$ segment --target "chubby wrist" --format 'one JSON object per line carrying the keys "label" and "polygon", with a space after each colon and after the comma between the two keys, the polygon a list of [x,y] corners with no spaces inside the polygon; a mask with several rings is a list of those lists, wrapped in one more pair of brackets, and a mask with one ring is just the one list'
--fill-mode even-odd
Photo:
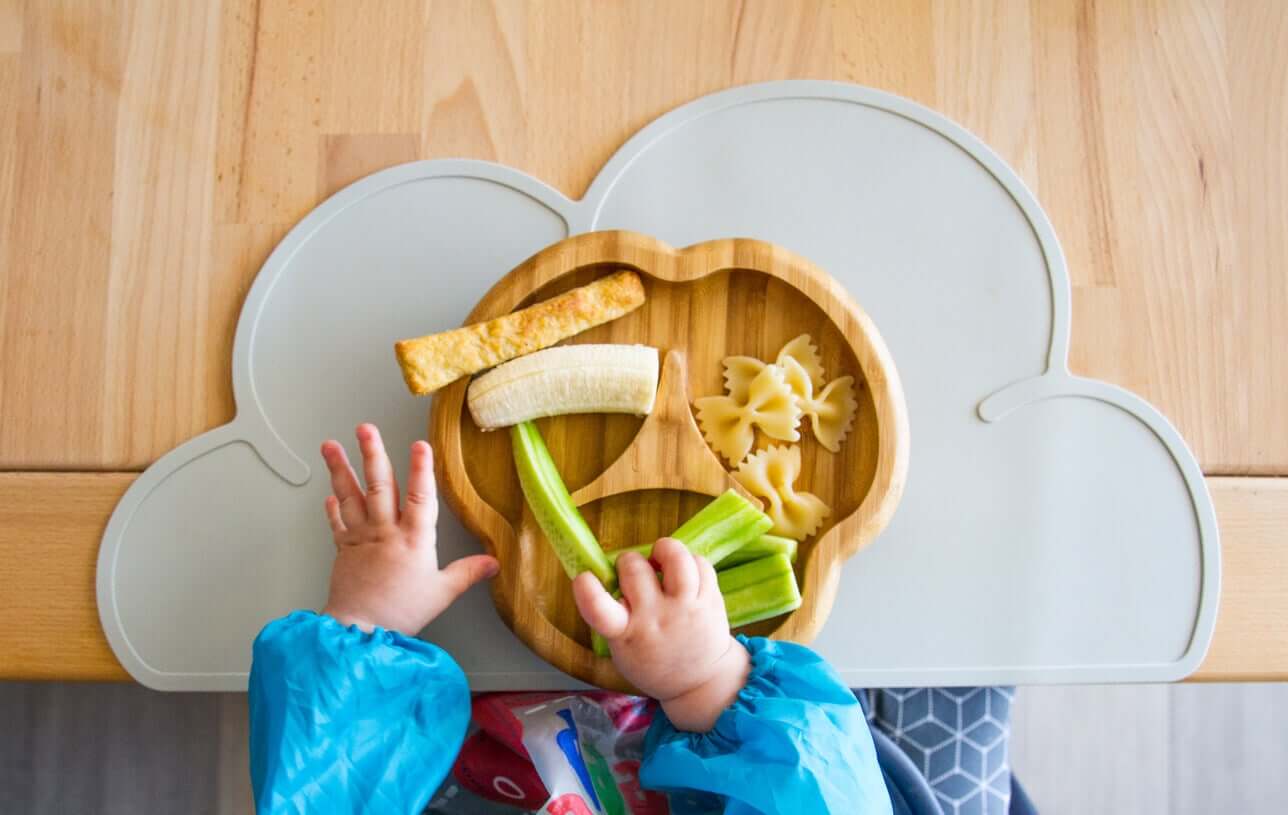
{"label": "chubby wrist", "polygon": [[681,731],[704,733],[712,728],[719,717],[735,700],[745,685],[750,672],[751,660],[749,653],[741,643],[731,637],[729,648],[717,662],[711,675],[700,684],[668,700],[658,700],[672,725]]}
{"label": "chubby wrist", "polygon": [[328,602],[320,613],[326,616],[330,616],[343,626],[347,628],[355,625],[363,632],[370,633],[375,629],[376,625],[362,616],[352,614]]}

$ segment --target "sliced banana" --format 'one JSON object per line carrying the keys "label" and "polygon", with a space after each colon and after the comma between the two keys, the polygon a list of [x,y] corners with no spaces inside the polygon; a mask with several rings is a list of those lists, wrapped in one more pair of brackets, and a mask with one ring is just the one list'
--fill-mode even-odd
{"label": "sliced banana", "polygon": [[485,431],[510,426],[527,420],[549,416],[582,413],[622,413],[645,415],[652,411],[658,386],[659,360],[657,349],[641,345],[601,344],[583,344],[548,348],[505,363],[476,378],[469,387],[467,394],[468,407],[476,425]]}

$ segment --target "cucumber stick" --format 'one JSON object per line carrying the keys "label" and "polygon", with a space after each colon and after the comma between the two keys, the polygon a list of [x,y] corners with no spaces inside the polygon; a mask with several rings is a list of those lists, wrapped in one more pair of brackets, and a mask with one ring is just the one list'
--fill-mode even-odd
{"label": "cucumber stick", "polygon": [[727,569],[717,573],[718,585],[722,594],[727,595],[758,584],[764,581],[785,573],[792,573],[792,565],[785,555],[779,554],[756,560],[738,567]]}
{"label": "cucumber stick", "polygon": [[[794,564],[797,556],[798,542],[793,539],[769,534],[765,534],[750,541],[728,555],[720,561],[719,568],[723,570],[775,554],[786,554]],[[652,544],[643,544],[607,551],[606,555],[611,563],[615,565],[618,558],[626,552],[637,552],[647,557],[651,554]]]}
{"label": "cucumber stick", "polygon": [[552,546],[570,579],[585,571],[590,571],[610,590],[616,587],[615,571],[588,525],[574,504],[536,425],[529,421],[512,426],[511,437],[517,472],[524,496],[540,528]]}
{"label": "cucumber stick", "polygon": [[707,505],[683,524],[670,536],[681,541],[695,554],[704,557],[715,566],[742,546],[766,533],[773,525],[773,521],[757,506],[730,489]]}
{"label": "cucumber stick", "polygon": [[611,657],[611,649],[606,639],[597,632],[592,631],[592,650],[595,656],[607,658]]}
{"label": "cucumber stick", "polygon": [[[756,506],[734,491],[730,490],[709,503],[669,536],[683,542],[694,554],[703,556],[715,566],[742,548],[759,538],[772,527],[773,521]],[[651,554],[652,543],[618,549],[607,553],[608,560],[615,565],[618,557],[627,551],[635,551],[647,557]]]}
{"label": "cucumber stick", "polygon": [[618,559],[627,552],[636,552],[646,557],[650,557],[653,544],[649,544],[643,544],[611,550],[605,553],[610,563],[615,567]]}
{"label": "cucumber stick", "polygon": [[719,588],[723,596],[730,627],[736,628],[793,611],[801,605],[801,597],[790,559],[782,552],[722,571],[718,575]]}
{"label": "cucumber stick", "polygon": [[725,558],[720,564],[722,569],[726,569],[776,554],[785,554],[794,564],[797,554],[797,541],[790,538],[766,534],[748,543]]}

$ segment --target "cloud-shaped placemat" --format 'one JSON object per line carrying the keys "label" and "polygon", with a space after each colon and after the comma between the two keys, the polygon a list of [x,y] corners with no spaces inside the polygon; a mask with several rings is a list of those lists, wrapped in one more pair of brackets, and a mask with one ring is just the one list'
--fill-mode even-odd
{"label": "cloud-shaped placemat", "polygon": [[[455,326],[496,278],[541,247],[577,232],[608,228],[639,229],[677,246],[738,234],[769,240],[803,254],[836,276],[879,325],[903,377],[913,438],[908,485],[897,517],[882,539],[848,563],[831,620],[816,644],[855,686],[1175,679],[1197,667],[1212,633],[1219,583],[1216,520],[1199,468],[1175,430],[1149,405],[1122,389],[1068,374],[1069,279],[1051,224],[1013,172],[976,139],[939,115],[896,97],[840,83],[783,82],[733,89],[683,106],[647,126],[612,157],[581,201],[572,201],[533,178],[493,163],[454,160],[412,163],[377,173],[339,192],[299,223],[266,262],[243,307],[233,352],[237,419],[173,450],[145,471],[121,500],[103,537],[98,574],[99,611],[113,650],[136,680],[163,689],[244,689],[252,636],[272,616],[322,604],[332,549],[320,509],[328,483],[314,474],[320,440],[347,437],[362,419],[380,423],[402,474],[407,444],[424,434],[427,403],[407,396],[389,349],[394,339]],[[477,689],[570,687],[571,681],[534,657],[499,623],[485,590],[474,590],[425,633],[457,656]],[[443,558],[478,550],[477,545],[445,511],[438,530]]]}

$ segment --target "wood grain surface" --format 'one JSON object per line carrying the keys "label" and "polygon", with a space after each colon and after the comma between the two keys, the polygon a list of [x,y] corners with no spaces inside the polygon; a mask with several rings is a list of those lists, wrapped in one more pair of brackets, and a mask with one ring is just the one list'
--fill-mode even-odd
{"label": "wood grain surface", "polygon": [[10,622],[0,627],[0,677],[42,679],[129,679],[107,643],[99,623],[95,595],[97,544],[114,506],[134,479],[134,474],[50,474],[0,473],[0,618]]}
{"label": "wood grain surface", "polygon": [[[686,352],[673,348],[663,353],[655,403],[652,410],[644,419],[624,450],[614,458],[609,458],[601,452],[596,458],[606,465],[598,475],[571,495],[574,506],[581,507],[629,492],[668,490],[710,497],[719,496],[728,490],[733,490],[749,500],[761,503],[729,471],[721,458],[705,441],[691,406],[690,378]],[[668,526],[669,531],[679,526]]]}
{"label": "wood grain surface", "polygon": [[[908,418],[897,370],[874,324],[833,278],[806,259],[773,244],[749,239],[720,239],[677,250],[650,236],[622,230],[576,235],[544,249],[504,276],[466,317],[469,323],[491,320],[625,268],[639,273],[647,297],[642,307],[572,338],[571,343],[649,344],[665,355],[657,406],[648,418],[593,415],[556,416],[538,422],[553,460],[599,540],[652,541],[677,529],[676,507],[692,507],[695,495],[718,496],[732,483],[718,456],[701,437],[690,410],[690,398],[724,393],[721,359],[734,354],[773,361],[784,344],[807,332],[815,342],[827,377],[853,376],[858,406],[852,431],[837,453],[826,451],[802,422],[800,489],[814,493],[832,509],[817,533],[802,543],[796,565],[803,603],[795,612],[748,628],[748,632],[809,643],[825,622],[833,604],[843,562],[878,535],[892,517],[904,490],[909,454]],[[490,587],[500,618],[533,650],[557,668],[590,684],[632,692],[610,660],[592,654],[589,630],[576,611],[569,578],[526,507],[514,468],[494,465],[512,458],[507,433],[480,432],[466,407],[467,377],[437,393],[429,429],[439,486],[453,512],[502,564]],[[606,432],[609,421],[625,432]],[[772,441],[761,437],[757,449]]]}
{"label": "wood grain surface", "polygon": [[[241,0],[180,4],[155,0],[0,0],[0,470],[137,471],[180,442],[231,418],[230,349],[240,303],[261,262],[286,229],[330,192],[373,170],[416,158],[463,156],[505,161],[576,197],[622,141],[656,116],[699,95],[749,81],[827,77],[886,89],[935,108],[975,132],[1017,170],[1047,210],[1062,241],[1073,277],[1073,368],[1136,390],[1174,421],[1210,475],[1288,475],[1288,201],[1288,5],[1274,0],[951,0],[630,2],[482,0],[388,0],[366,4]],[[6,528],[2,537],[0,604],[83,611],[93,592],[75,565],[92,564],[97,539],[86,517],[71,513],[67,548],[38,556],[49,581],[22,584],[41,526]],[[1264,639],[1288,625],[1288,599],[1262,596],[1270,630],[1231,631],[1226,617],[1242,600],[1229,580],[1216,647],[1230,676],[1288,675]],[[0,501],[8,518],[38,482],[49,502],[66,501],[87,476],[5,478]],[[1247,567],[1284,583],[1283,536],[1266,535]],[[66,675],[92,674],[102,653],[80,644],[65,664]],[[65,634],[72,643],[102,642],[91,613]],[[0,665],[29,643],[20,625],[5,629]]]}

